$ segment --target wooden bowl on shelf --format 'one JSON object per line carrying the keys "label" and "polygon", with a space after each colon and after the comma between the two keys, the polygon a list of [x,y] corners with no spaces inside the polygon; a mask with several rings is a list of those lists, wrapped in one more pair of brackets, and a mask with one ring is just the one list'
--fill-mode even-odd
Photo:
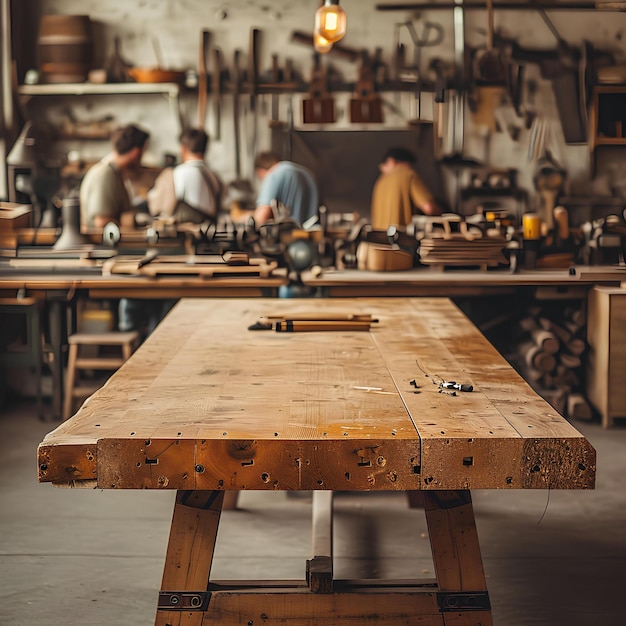
{"label": "wooden bowl on shelf", "polygon": [[150,68],[135,67],[131,68],[127,68],[126,71],[129,76],[138,83],[179,83],[183,81],[185,75],[184,71],[166,70],[159,68]]}

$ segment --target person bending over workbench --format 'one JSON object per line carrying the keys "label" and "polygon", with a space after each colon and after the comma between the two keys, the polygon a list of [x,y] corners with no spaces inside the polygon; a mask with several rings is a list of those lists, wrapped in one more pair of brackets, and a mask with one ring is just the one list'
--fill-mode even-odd
{"label": "person bending over workbench", "polygon": [[254,165],[256,174],[261,183],[257,198],[254,219],[256,225],[260,225],[270,220],[285,216],[275,215],[271,204],[283,205],[289,211],[288,216],[301,225],[314,216],[318,215],[319,205],[319,195],[317,185],[312,174],[307,168],[290,161],[282,161],[274,152],[261,152],[256,156]]}
{"label": "person bending over workbench", "polygon": [[204,160],[205,154],[209,144],[209,137],[204,130],[196,128],[187,128],[179,138],[182,163],[173,168],[166,168],[158,176],[153,187],[148,193],[148,206],[151,216],[167,219],[172,218],[176,223],[186,222],[201,223],[206,221],[217,222],[218,214],[221,208],[223,185],[218,176],[208,168]]}
{"label": "person bending over workbench", "polygon": [[135,211],[130,193],[126,185],[125,174],[140,165],[149,137],[147,132],[133,125],[129,125],[115,131],[112,136],[112,152],[90,168],[83,178],[80,188],[81,227],[86,228],[102,228],[109,222],[114,222],[119,225],[123,214],[134,215]]}
{"label": "person bending over workbench", "polygon": [[379,166],[381,174],[374,185],[371,202],[371,222],[374,229],[385,230],[391,226],[404,227],[411,223],[413,214],[422,213],[429,215],[441,215],[441,209],[435,202],[433,196],[430,191],[413,168],[416,158],[410,150],[399,147],[389,148],[385,154]]}
{"label": "person bending over workbench", "polygon": [[[81,224],[89,228],[103,228],[108,222],[114,222],[119,225],[124,215],[132,215],[134,224],[135,207],[123,176],[134,168],[139,166],[150,135],[132,124],[116,131],[112,137],[113,152],[91,167],[84,176],[80,189]],[[145,299],[120,298],[118,310],[118,327],[120,331],[138,330],[146,335],[152,331],[176,301],[161,299],[157,300]]]}

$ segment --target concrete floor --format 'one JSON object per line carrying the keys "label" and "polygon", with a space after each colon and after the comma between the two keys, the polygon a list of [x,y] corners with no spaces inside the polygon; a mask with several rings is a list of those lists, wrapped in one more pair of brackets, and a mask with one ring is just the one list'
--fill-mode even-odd
{"label": "concrete floor", "polygon": [[[58,489],[36,481],[36,446],[55,423],[38,421],[32,403],[5,400],[0,412],[0,624],[7,626],[148,625],[153,623],[174,496],[174,492],[129,492]],[[575,423],[598,451],[598,474],[596,491],[481,491],[473,494],[495,626],[600,626],[626,624],[621,598],[626,582],[626,427],[603,431],[597,423]],[[355,494],[339,493],[335,500],[336,578],[433,577],[423,512],[408,509],[404,494],[382,493]],[[310,533],[310,498],[287,497],[285,493],[242,492],[239,510],[223,512],[214,567],[214,578],[303,578]]]}

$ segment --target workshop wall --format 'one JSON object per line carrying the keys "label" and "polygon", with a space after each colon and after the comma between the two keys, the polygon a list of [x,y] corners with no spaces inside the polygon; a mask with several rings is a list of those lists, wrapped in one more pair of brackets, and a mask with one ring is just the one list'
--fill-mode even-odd
{"label": "workshop wall", "polygon": [[[211,30],[211,45],[221,48],[227,66],[231,68],[234,50],[241,49],[244,68],[247,60],[250,27],[261,28],[260,73],[270,73],[272,53],[278,53],[281,67],[287,57],[293,59],[295,69],[308,81],[312,63],[312,50],[290,39],[294,30],[311,32],[318,0],[233,0],[226,2],[215,0],[38,0],[30,13],[31,27],[37,15],[50,13],[89,14],[96,25],[96,67],[105,67],[113,52],[113,37],[120,36],[122,57],[135,66],[157,66],[154,41],[158,41],[164,67],[191,71],[197,68],[201,29]],[[28,102],[30,111],[54,124],[70,111],[78,119],[96,119],[109,114],[120,124],[132,122],[145,126],[153,133],[145,164],[160,165],[166,152],[176,152],[179,122],[171,103],[163,95],[123,96],[40,98]],[[454,63],[453,14],[448,10],[413,12],[379,12],[374,9],[379,0],[341,0],[348,17],[348,32],[342,43],[355,49],[366,48],[371,54],[380,45],[384,59],[391,71],[397,31],[407,50],[407,63],[412,61],[413,47],[407,30],[396,27],[410,18],[420,34],[426,21],[440,23],[445,34],[441,45],[423,48],[421,66],[424,71],[433,57]],[[497,109],[499,130],[489,134],[484,126],[474,124],[470,113],[465,114],[464,153],[487,164],[520,169],[519,184],[531,191],[534,166],[527,158],[531,131],[509,104]],[[528,65],[525,78],[537,85],[534,94],[524,89],[521,110],[544,117],[548,130],[546,146],[567,171],[572,190],[584,193],[591,185],[588,145],[565,145],[551,83],[541,77],[538,66]],[[588,12],[550,12],[550,17],[562,38],[575,47],[589,40],[594,47],[612,52],[620,64],[626,51],[623,40],[626,13]],[[556,48],[555,38],[538,14],[531,11],[495,11],[495,28],[527,48]],[[228,181],[234,178],[232,99],[226,94],[222,101],[221,140],[211,142],[209,163]],[[385,93],[385,128],[403,128],[417,113],[416,101],[412,93]],[[254,116],[245,97],[240,100],[244,116],[242,164],[244,176],[252,177]],[[486,11],[466,11],[466,44],[473,47],[485,46]],[[59,159],[74,149],[86,160],[98,158],[109,148],[106,142],[57,142]],[[256,147],[261,149],[270,147],[270,96],[262,96],[258,110]],[[338,121],[326,129],[378,130],[380,125],[357,126],[349,123],[349,93],[337,94]],[[196,91],[185,89],[179,101],[183,124],[196,124]],[[357,64],[331,55],[325,59],[345,81],[356,81]],[[292,98],[282,95],[279,103],[280,119],[286,122],[288,102],[292,100],[295,128],[301,128],[301,94]],[[422,99],[421,117],[432,120],[434,108],[430,94]],[[36,27],[21,37],[22,48],[36,47]],[[207,128],[210,134],[214,128],[212,100],[208,97]],[[595,191],[609,191],[606,175],[595,181]],[[443,153],[450,153],[453,148],[449,131],[442,144]],[[626,165],[611,163],[612,174],[626,173]]]}

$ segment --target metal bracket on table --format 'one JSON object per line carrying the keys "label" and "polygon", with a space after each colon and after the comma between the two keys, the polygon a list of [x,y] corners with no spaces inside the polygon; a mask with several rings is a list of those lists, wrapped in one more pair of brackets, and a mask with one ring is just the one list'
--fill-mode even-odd
{"label": "metal bracket on table", "polygon": [[487,592],[438,592],[437,595],[438,604],[441,612],[474,611],[483,611],[490,610],[490,604],[489,597]]}
{"label": "metal bracket on table", "polygon": [[207,591],[205,592],[189,592],[161,591],[159,595],[157,610],[180,611],[203,611],[207,610],[210,601],[211,593]]}

